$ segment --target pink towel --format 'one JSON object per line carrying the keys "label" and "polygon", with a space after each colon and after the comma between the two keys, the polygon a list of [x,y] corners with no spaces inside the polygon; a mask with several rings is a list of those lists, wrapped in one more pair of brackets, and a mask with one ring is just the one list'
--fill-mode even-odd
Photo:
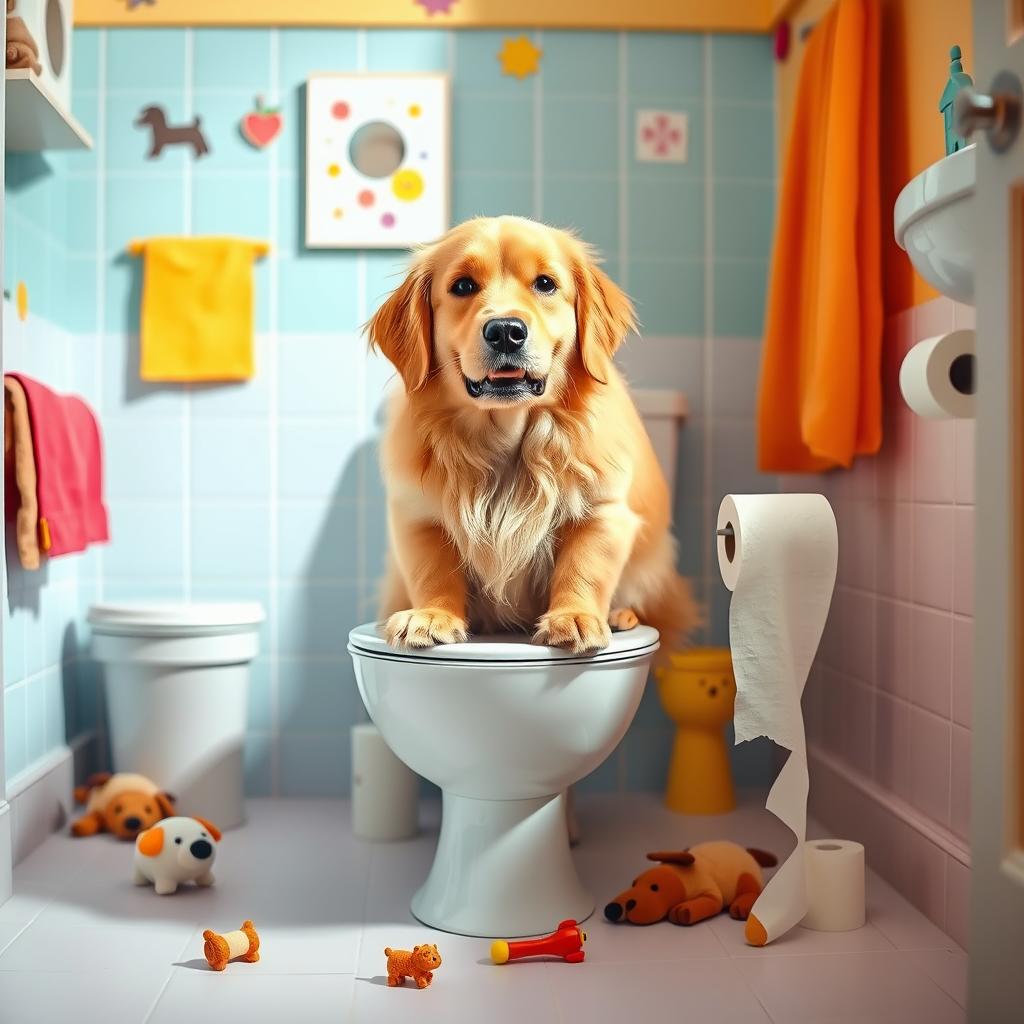
{"label": "pink towel", "polygon": [[57,394],[44,385],[22,374],[8,374],[22,384],[27,402],[36,464],[40,546],[51,557],[84,550],[87,544],[109,540],[107,514],[102,491],[102,442],[96,418],[86,403],[76,396]]}

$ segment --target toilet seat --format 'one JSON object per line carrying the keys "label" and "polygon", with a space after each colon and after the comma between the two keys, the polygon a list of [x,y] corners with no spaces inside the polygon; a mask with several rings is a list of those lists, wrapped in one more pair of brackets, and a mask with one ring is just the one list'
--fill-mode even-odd
{"label": "toilet seat", "polygon": [[120,602],[92,604],[86,618],[95,633],[120,636],[198,636],[250,631],[264,621],[266,615],[258,602]]}
{"label": "toilet seat", "polygon": [[532,644],[529,635],[508,634],[497,636],[474,636],[464,643],[438,645],[433,647],[413,650],[391,647],[383,636],[382,623],[370,623],[352,630],[350,636],[349,651],[372,657],[391,660],[451,663],[475,662],[493,664],[498,662],[524,664],[572,664],[616,661],[653,653],[659,647],[659,633],[650,626],[639,625],[630,630],[613,633],[608,647],[591,655],[579,655],[557,648]]}

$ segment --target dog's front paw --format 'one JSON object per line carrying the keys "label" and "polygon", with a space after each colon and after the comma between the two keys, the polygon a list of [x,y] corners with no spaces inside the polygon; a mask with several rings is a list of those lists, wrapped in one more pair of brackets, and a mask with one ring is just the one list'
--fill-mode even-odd
{"label": "dog's front paw", "polygon": [[576,654],[592,653],[607,647],[612,637],[607,621],[602,617],[585,612],[568,611],[549,612],[540,618],[532,642],[539,645],[559,647],[569,650]]}
{"label": "dog's front paw", "polygon": [[405,610],[394,614],[387,620],[385,627],[386,639],[391,646],[399,648],[423,648],[441,644],[465,642],[468,637],[467,625],[464,620],[443,610],[431,608]]}

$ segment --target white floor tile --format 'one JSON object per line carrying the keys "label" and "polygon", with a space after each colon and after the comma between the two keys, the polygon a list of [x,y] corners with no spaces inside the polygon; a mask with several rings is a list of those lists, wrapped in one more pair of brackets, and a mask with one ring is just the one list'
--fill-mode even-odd
{"label": "white floor tile", "polygon": [[895,890],[871,871],[867,875],[867,918],[896,948],[905,950],[924,949],[959,949],[955,942],[914,907]]}
{"label": "white floor tile", "polygon": [[257,972],[260,965],[232,964],[222,973],[177,967],[146,1024],[177,1024],[191,1020],[218,1021],[243,1021],[247,1024],[280,1024],[284,1022],[300,1022],[304,1024],[335,1024],[352,1021],[353,976],[349,975],[325,975],[291,976]]}
{"label": "white floor tile", "polygon": [[103,1021],[125,1024],[142,1024],[167,975],[167,968],[143,970],[110,969],[108,964],[108,969],[83,973],[10,972],[0,970],[0,1018],[7,1024],[67,1024],[72,1021],[88,1024]]}
{"label": "white floor tile", "polygon": [[743,923],[731,919],[726,913],[710,921],[709,925],[731,957],[759,956],[836,954],[855,952],[892,950],[895,946],[870,921],[861,928],[844,932],[828,932],[816,931],[798,926],[765,947],[761,948],[750,946],[745,940]]}
{"label": "white floor tile", "polygon": [[966,953],[960,950],[920,950],[909,953],[910,957],[926,974],[961,1006],[967,1007],[967,989],[968,961]]}
{"label": "white floor tile", "polygon": [[910,955],[891,951],[882,953],[852,953],[840,956],[790,957],[748,957],[731,961],[742,971],[744,978],[775,1024],[950,1024],[964,1024],[964,1010],[915,965]]}

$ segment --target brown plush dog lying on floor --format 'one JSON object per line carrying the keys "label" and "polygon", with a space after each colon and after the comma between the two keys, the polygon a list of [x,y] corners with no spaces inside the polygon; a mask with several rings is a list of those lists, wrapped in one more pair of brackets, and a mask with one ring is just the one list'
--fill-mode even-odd
{"label": "brown plush dog lying on floor", "polygon": [[121,839],[134,840],[139,833],[167,817],[175,816],[174,798],[160,790],[158,786],[145,776],[128,773],[98,773],[89,777],[86,784],[75,789],[74,794],[76,802],[86,804],[86,814],[71,825],[71,833],[76,837],[88,836],[107,831]]}
{"label": "brown plush dog lying on floor", "polygon": [[683,851],[647,853],[647,859],[658,862],[658,866],[644,872],[634,880],[631,887],[618,895],[603,911],[609,921],[647,925],[668,918],[673,924],[690,925],[718,914],[727,908],[734,919],[745,920],[763,887],[762,867],[774,866],[777,862],[775,855],[756,849],[746,849],[729,841],[714,841],[696,845]]}

